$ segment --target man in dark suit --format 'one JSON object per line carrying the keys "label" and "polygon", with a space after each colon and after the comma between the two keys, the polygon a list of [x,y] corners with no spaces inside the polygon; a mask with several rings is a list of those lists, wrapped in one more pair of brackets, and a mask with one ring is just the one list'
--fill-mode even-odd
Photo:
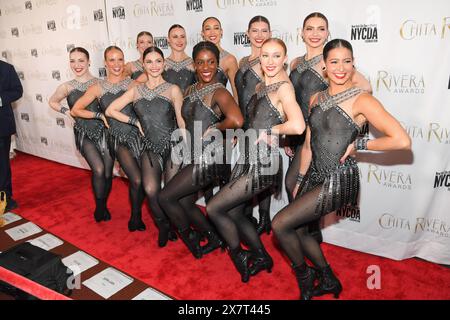
{"label": "man in dark suit", "polygon": [[12,192],[11,171],[9,155],[11,142],[11,136],[16,133],[16,129],[14,115],[12,108],[11,103],[22,97],[23,89],[20,81],[14,67],[7,63],[0,60],[0,191],[6,191],[7,203],[6,212],[12,210],[18,206],[17,202],[12,197]]}

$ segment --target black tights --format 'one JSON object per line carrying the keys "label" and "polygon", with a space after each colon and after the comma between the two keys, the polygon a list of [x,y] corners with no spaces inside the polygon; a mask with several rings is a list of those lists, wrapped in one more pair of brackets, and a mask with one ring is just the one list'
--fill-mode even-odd
{"label": "black tights", "polygon": [[[143,183],[144,190],[153,216],[158,227],[161,227],[162,224],[168,222],[167,216],[163,211],[159,203],[158,197],[161,190],[161,184],[163,176],[163,171],[159,161],[160,157],[152,152],[148,151],[143,153],[141,160]],[[176,173],[179,167],[172,164],[170,159],[166,161],[164,173],[164,180],[166,184]]]}
{"label": "black tights", "polygon": [[252,187],[248,185],[248,178],[244,176],[227,184],[211,199],[207,205],[207,211],[210,218],[213,222],[223,238],[227,243],[230,249],[233,250],[239,247],[241,242],[240,235],[244,238],[243,240],[247,243],[251,250],[256,250],[264,248],[254,226],[244,214],[244,209],[247,203],[256,195],[268,190],[268,188],[256,191],[252,191]]}
{"label": "black tights", "polygon": [[97,210],[104,211],[106,208],[106,202],[110,193],[112,185],[112,179],[114,160],[107,149],[105,150],[104,154],[101,153],[90,139],[86,137],[83,141],[82,149],[82,153],[92,171],[92,185],[96,202]]}
{"label": "black tights", "polygon": [[296,186],[298,173],[299,173],[300,165],[300,152],[302,147],[301,146],[297,146],[295,150],[295,152],[294,156],[290,162],[288,169],[285,176],[285,184],[289,202],[290,204],[293,200],[293,192]]}
{"label": "black tights", "polygon": [[317,268],[321,268],[327,265],[325,258],[318,242],[308,231],[308,225],[312,222],[316,222],[321,218],[315,212],[318,199],[322,186],[319,186],[297,198],[291,203],[276,214],[272,222],[272,228],[283,250],[294,265],[301,265],[304,261],[305,254]]}
{"label": "black tights", "polygon": [[116,151],[116,156],[122,169],[123,169],[128,178],[129,184],[129,197],[131,204],[131,208],[132,216],[140,213],[142,205],[143,199],[141,172],[139,164],[137,159],[133,155],[131,151],[125,146],[119,145]]}
{"label": "black tights", "polygon": [[211,231],[213,227],[195,203],[197,199],[197,192],[209,186],[213,181],[209,181],[202,185],[194,185],[192,177],[194,166],[195,165],[191,164],[180,170],[165,186],[159,195],[159,203],[179,231],[187,230],[191,224],[201,233]]}

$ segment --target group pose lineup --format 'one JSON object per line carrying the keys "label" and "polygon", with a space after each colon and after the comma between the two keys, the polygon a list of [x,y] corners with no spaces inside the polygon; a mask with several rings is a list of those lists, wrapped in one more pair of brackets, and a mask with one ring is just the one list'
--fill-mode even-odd
{"label": "group pose lineup", "polygon": [[[301,300],[332,293],[336,299],[342,290],[342,285],[330,267],[320,247],[322,240],[319,222],[321,217],[344,206],[357,204],[359,188],[359,169],[353,156],[357,151],[372,150],[379,151],[411,149],[410,138],[398,122],[371,93],[370,83],[355,69],[353,50],[349,42],[342,39],[329,40],[328,19],[322,14],[314,11],[304,19],[301,34],[306,50],[305,54],[288,62],[286,45],[281,39],[272,38],[269,19],[257,15],[249,21],[247,33],[251,43],[249,55],[239,60],[221,47],[222,27],[218,18],[210,17],[202,22],[203,41],[195,45],[191,57],[185,53],[187,41],[184,27],[175,23],[168,31],[168,42],[172,51],[167,58],[159,48],[154,46],[151,33],[144,31],[137,35],[138,60],[126,63],[120,47],[110,46],[103,52],[107,75],[103,80],[93,77],[89,70],[89,52],[78,46],[69,51],[70,64],[74,79],[60,85],[49,100],[50,107],[74,120],[75,145],[92,170],[92,185],[96,206],[93,216],[96,222],[111,220],[107,205],[112,184],[114,161],[118,162],[128,178],[131,213],[128,223],[128,231],[145,231],[141,209],[146,198],[159,233],[157,241],[160,248],[180,238],[196,259],[217,249],[226,249],[243,282],[263,271],[271,272],[274,262],[260,239],[260,234],[273,232],[280,247],[291,263],[298,284]],[[284,186],[290,203],[270,219],[270,197],[279,195]],[[257,133],[254,139],[217,139],[231,129]],[[362,127],[369,123],[381,134],[374,140],[362,134]],[[282,142],[291,161],[287,170],[283,170],[279,146]],[[230,147],[239,147],[239,157],[232,167],[228,156]],[[196,206],[200,191],[206,198],[206,215]],[[253,218],[253,206],[259,204],[259,219]],[[181,145],[182,152],[174,152]],[[176,132],[182,132],[175,141]]]}

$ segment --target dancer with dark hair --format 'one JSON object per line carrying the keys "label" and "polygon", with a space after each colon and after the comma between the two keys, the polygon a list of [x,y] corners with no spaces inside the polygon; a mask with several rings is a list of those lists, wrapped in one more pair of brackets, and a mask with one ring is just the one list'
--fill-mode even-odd
{"label": "dancer with dark hair", "polygon": [[[378,100],[353,84],[353,78],[355,71],[353,67],[354,60],[352,47],[348,41],[336,39],[326,44],[323,51],[324,71],[329,81],[329,87],[311,97],[306,138],[301,151],[301,164],[299,170],[299,185],[294,190],[295,200],[275,215],[272,224],[272,228],[284,252],[290,260],[301,292],[300,299],[310,299],[314,296],[332,293],[336,299],[343,288],[327,262],[318,242],[308,231],[308,224],[319,220],[322,216],[349,204],[356,205],[359,189],[359,171],[356,161],[350,155],[356,151],[367,150],[377,150],[375,151],[410,149],[411,140],[398,121],[389,114]],[[372,140],[364,139],[356,139],[362,125],[368,120],[383,136]],[[312,262],[315,268],[306,265],[304,255]],[[314,286],[316,278],[319,285]]]}
{"label": "dancer with dark hair", "polygon": [[[88,51],[80,47],[74,47],[69,54],[70,67],[75,76],[74,79],[60,85],[49,99],[49,104],[52,109],[65,115],[69,121],[74,122],[74,133],[76,146],[79,151],[86,160],[92,172],[92,186],[96,202],[96,208],[94,213],[94,217],[97,222],[109,219],[106,206],[107,195],[110,181],[112,181],[112,173],[114,160],[111,157],[108,146],[106,142],[106,128],[103,122],[96,119],[88,119],[78,118],[74,120],[69,112],[90,87],[96,84],[99,80],[91,75],[89,70],[90,60]],[[86,110],[93,113],[102,112],[97,99],[93,99],[90,103],[86,105]],[[68,108],[61,103],[63,99],[67,99]]]}
{"label": "dancer with dark hair", "polygon": [[[125,76],[130,76],[132,80],[136,80],[144,73],[143,62],[143,52],[149,47],[153,46],[153,37],[151,33],[147,31],[142,31],[138,33],[136,41],[136,47],[139,53],[139,59],[132,61],[126,63],[124,71]],[[141,79],[138,80],[141,81]]]}
{"label": "dancer with dark hair", "polygon": [[[287,58],[286,46],[282,40],[271,38],[265,41],[261,47],[260,62],[264,75],[264,81],[256,86],[256,91],[247,106],[247,126],[246,134],[250,139],[249,145],[241,144],[241,156],[233,170],[231,181],[220,190],[210,201],[207,205],[207,213],[229,246],[231,258],[241,276],[241,282],[248,282],[250,275],[254,275],[263,270],[271,271],[273,264],[272,259],[265,249],[255,228],[245,216],[243,211],[247,202],[255,196],[269,190],[279,194],[282,183],[282,163],[277,144],[278,135],[286,135],[301,134],[305,128],[304,122],[298,105],[296,101],[293,87],[284,68]],[[241,247],[241,239],[250,247],[250,252]],[[239,143],[244,142],[241,138]]]}
{"label": "dancer with dark hair", "polygon": [[238,94],[235,85],[235,76],[238,69],[238,65],[236,57],[221,47],[221,40],[223,36],[223,30],[220,21],[215,17],[207,17],[202,23],[202,36],[205,41],[209,41],[215,44],[218,48],[220,52],[220,61],[218,70],[216,76],[218,82],[226,86],[229,80],[231,86],[234,98],[237,100]]}
{"label": "dancer with dark hair", "polygon": [[[305,122],[307,122],[310,97],[316,93],[325,90],[328,86],[324,70],[324,63],[322,54],[325,43],[330,36],[328,25],[328,20],[321,12],[313,12],[304,19],[301,35],[306,48],[306,54],[293,60],[290,66],[291,71],[290,78],[294,87],[297,101],[300,106]],[[305,138],[305,134],[299,136],[289,137],[289,146],[285,148],[291,159],[289,167],[286,173],[285,180],[286,189],[289,202],[293,202],[293,191],[298,183],[298,170],[301,162],[300,151]],[[352,78],[356,85],[368,91],[372,91],[370,85],[359,72],[355,72]],[[320,229],[320,221],[314,221],[309,227],[310,232],[320,243],[322,240],[322,235]]]}
{"label": "dancer with dark hair", "polygon": [[[196,205],[197,192],[206,188],[223,177],[224,168],[229,166],[222,164],[224,152],[220,131],[242,127],[243,117],[234,99],[221,83],[216,82],[216,74],[220,59],[220,54],[218,49],[212,42],[199,42],[193,49],[193,56],[198,82],[189,88],[183,101],[182,114],[186,130],[186,146],[191,148],[184,156],[184,161],[182,170],[172,178],[159,194],[160,204],[178,230],[181,238],[194,256],[198,258],[220,247],[223,243],[216,233],[213,227]],[[208,239],[206,246],[200,247],[200,233]]]}
{"label": "dancer with dark hair", "polygon": [[[269,20],[262,16],[255,16],[250,21],[248,25],[247,35],[251,44],[251,54],[241,59],[239,63],[239,69],[236,74],[235,79],[235,86],[237,90],[239,105],[244,116],[244,129],[246,129],[247,115],[247,106],[251,98],[256,93],[256,86],[263,80],[263,74],[259,58],[262,45],[264,41],[271,37],[271,32]],[[256,226],[258,234],[262,234],[263,232],[270,233],[270,207],[272,194],[269,191],[258,195],[256,199],[259,204],[259,222],[255,222],[253,215],[253,206],[254,202],[252,198],[244,210],[245,214]]]}
{"label": "dancer with dark hair", "polygon": [[[81,118],[90,119],[97,119],[101,121],[109,128],[108,132],[109,158],[105,152],[104,157],[108,157],[108,171],[105,170],[105,179],[104,192],[96,199],[98,206],[103,210],[96,211],[95,217],[96,221],[111,219],[110,214],[106,206],[107,201],[112,185],[112,169],[114,160],[116,156],[129,181],[129,192],[131,204],[131,216],[128,225],[129,231],[142,231],[146,229],[141,219],[141,209],[143,198],[143,193],[141,183],[141,176],[138,161],[140,157],[142,149],[142,145],[138,129],[134,126],[130,124],[124,124],[113,119],[107,121],[104,113],[110,104],[135,84],[130,78],[124,76],[124,58],[122,50],[115,46],[111,46],[105,49],[104,55],[105,63],[107,70],[107,78],[99,81],[88,89],[83,96],[78,99],[71,111],[71,115]],[[102,111],[91,111],[87,107],[97,99]],[[127,115],[135,115],[131,104],[121,111]]]}
{"label": "dancer with dark hair", "polygon": [[[112,103],[106,111],[106,115],[125,123],[131,123],[138,127],[143,136],[143,151],[140,161],[144,189],[156,224],[159,230],[158,245],[164,247],[169,239],[176,240],[176,234],[171,233],[169,221],[159,205],[158,196],[161,188],[162,174],[166,183],[176,174],[178,167],[171,164],[171,133],[179,126],[183,128],[184,124],[181,114],[181,108],[183,97],[180,88],[164,80],[162,76],[164,69],[164,54],[159,48],[153,46],[146,49],[143,54],[144,69],[148,79],[146,83],[133,87]],[[137,119],[132,115],[126,115],[120,111],[133,102],[133,108],[137,115]]]}
{"label": "dancer with dark hair", "polygon": [[162,77],[168,82],[175,84],[180,88],[183,93],[191,85],[195,83],[195,72],[194,63],[191,57],[190,57],[184,52],[187,44],[186,33],[185,28],[178,24],[174,24],[169,28],[168,35],[168,42],[171,49],[171,54],[165,60],[165,70]]}

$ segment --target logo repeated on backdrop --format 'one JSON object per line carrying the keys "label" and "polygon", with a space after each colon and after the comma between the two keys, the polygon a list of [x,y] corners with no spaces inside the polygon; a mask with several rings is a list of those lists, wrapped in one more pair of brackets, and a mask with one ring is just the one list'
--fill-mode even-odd
{"label": "logo repeated on backdrop", "polygon": [[353,41],[354,40],[362,40],[367,43],[373,43],[378,42],[378,28],[376,24],[360,24],[358,25],[352,25],[351,28],[351,35],[350,39]]}
{"label": "logo repeated on backdrop", "polygon": [[203,5],[202,0],[186,0],[186,10],[187,12],[191,11],[198,12],[203,12]]}
{"label": "logo repeated on backdrop", "polygon": [[403,230],[408,231],[414,234],[423,232],[427,232],[432,233],[440,237],[450,238],[450,225],[446,222],[442,220],[436,218],[418,217],[414,218],[410,218],[398,217],[392,214],[388,213],[384,213],[378,218],[378,223],[381,228],[385,230]]}
{"label": "logo repeated on backdrop", "polygon": [[154,40],[154,45],[159,48],[162,49],[168,49],[168,42],[167,37],[155,37]]}
{"label": "logo repeated on backdrop", "polygon": [[135,4],[133,11],[135,17],[139,17],[147,15],[152,16],[158,16],[162,17],[167,16],[174,16],[175,14],[174,6],[172,1],[162,1],[159,0],[155,1],[149,1],[149,5]]}
{"label": "logo repeated on backdrop", "polygon": [[436,174],[434,184],[434,189],[441,188],[447,188],[448,191],[450,191],[450,171],[446,171],[442,172],[436,172]]}
{"label": "logo repeated on backdrop", "polygon": [[19,37],[19,29],[16,27],[12,28],[11,29],[11,33],[13,37]]}
{"label": "logo repeated on backdrop", "polygon": [[47,22],[47,29],[50,31],[56,31],[56,24],[55,20],[51,20]]}
{"label": "logo repeated on backdrop", "polygon": [[2,9],[0,7],[0,16],[2,16]]}
{"label": "logo repeated on backdrop", "polygon": [[32,10],[32,2],[30,1],[26,1],[25,4],[25,9],[28,10]]}
{"label": "logo repeated on backdrop", "polygon": [[235,46],[250,47],[251,45],[250,41],[246,33],[247,32],[235,32],[234,35],[234,44]]}
{"label": "logo repeated on backdrop", "polygon": [[113,18],[124,19],[125,19],[125,8],[122,6],[116,6],[118,7],[113,7],[112,10]]}
{"label": "logo repeated on backdrop", "polygon": [[38,8],[46,6],[53,6],[57,4],[58,0],[35,0],[35,4]]}
{"label": "logo repeated on backdrop", "polygon": [[296,46],[296,47],[302,44],[302,40],[301,35],[298,31],[298,28],[294,31],[286,31],[283,26],[275,25],[272,28],[272,35],[274,38],[278,38],[282,40],[283,40],[288,47],[292,45]]}
{"label": "logo repeated on backdrop", "polygon": [[449,35],[450,31],[450,17],[443,17],[441,22],[433,21],[435,22],[429,22],[419,21],[412,19],[405,20],[400,27],[400,37],[404,40],[410,40],[428,38],[436,38],[443,39]]}
{"label": "logo repeated on backdrop", "polygon": [[98,69],[98,74],[100,78],[105,78],[107,76],[106,72],[106,68],[102,67]]}
{"label": "logo repeated on backdrop", "polygon": [[33,24],[29,25],[24,25],[22,28],[22,32],[24,36],[27,36],[33,34],[33,35],[37,35],[42,34],[44,30],[42,26]]}
{"label": "logo repeated on backdrop", "polygon": [[17,71],[17,74],[20,80],[23,80],[21,81],[25,80],[24,72],[20,71]]}
{"label": "logo repeated on backdrop", "polygon": [[43,99],[42,94],[37,94],[35,95],[36,101],[37,101],[41,103],[43,103]]}
{"label": "logo repeated on backdrop", "polygon": [[30,117],[28,113],[22,113],[21,112],[20,117],[21,120],[26,122],[30,122]]}
{"label": "logo repeated on backdrop", "polygon": [[48,139],[46,137],[42,137],[40,138],[41,144],[43,144],[47,146],[48,146]]}
{"label": "logo repeated on backdrop", "polygon": [[[12,15],[17,15],[23,13],[24,10],[22,6],[18,4],[11,4],[5,6],[4,11],[5,16]],[[11,0],[10,3],[12,2]]]}
{"label": "logo repeated on backdrop", "polygon": [[67,52],[69,52],[76,47],[75,46],[74,44],[67,44],[66,47]]}
{"label": "logo repeated on backdrop", "polygon": [[37,59],[38,55],[38,52],[36,48],[32,49],[31,50],[31,55],[32,57],[36,57]]}
{"label": "logo repeated on backdrop", "polygon": [[63,48],[58,46],[54,46],[53,45],[49,46],[43,47],[40,49],[40,54],[43,56],[63,56],[65,53]]}
{"label": "logo repeated on backdrop", "polygon": [[62,128],[65,128],[65,122],[63,118],[56,118],[56,125]]}
{"label": "logo repeated on backdrop", "polygon": [[369,76],[368,79],[372,86],[376,92],[382,91],[386,91],[395,94],[424,94],[426,85],[425,84],[424,74],[399,74],[384,70],[378,70],[376,77]]}
{"label": "logo repeated on backdrop", "polygon": [[409,135],[413,140],[424,141],[429,143],[450,144],[450,128],[445,127],[441,123],[437,122],[431,122],[424,126],[417,125],[413,124],[409,124],[399,121]]}
{"label": "logo repeated on backdrop", "polygon": [[58,81],[62,80],[61,79],[60,71],[58,70],[54,70],[56,71],[52,71],[52,79],[54,79]]}
{"label": "logo repeated on backdrop", "polygon": [[103,10],[101,9],[97,9],[99,10],[94,10],[93,13],[94,17],[94,21],[104,22],[102,21],[104,21]]}
{"label": "logo repeated on backdrop", "polygon": [[3,51],[2,50],[1,55],[6,61],[8,59],[8,55],[7,51]]}
{"label": "logo repeated on backdrop", "polygon": [[356,222],[360,223],[360,208],[361,207],[357,206],[348,205],[336,210],[335,214],[337,217],[344,218],[350,221]]}
{"label": "logo repeated on backdrop", "polygon": [[367,173],[366,178],[367,183],[374,183],[382,186],[386,188],[404,190],[412,190],[413,183],[412,181],[411,174],[404,172],[396,170],[387,169],[383,167],[373,164],[369,164]]}
{"label": "logo repeated on backdrop", "polygon": [[248,6],[253,7],[270,7],[277,6],[277,1],[275,0],[216,0],[216,4],[219,9],[227,9],[237,7],[244,7]]}

